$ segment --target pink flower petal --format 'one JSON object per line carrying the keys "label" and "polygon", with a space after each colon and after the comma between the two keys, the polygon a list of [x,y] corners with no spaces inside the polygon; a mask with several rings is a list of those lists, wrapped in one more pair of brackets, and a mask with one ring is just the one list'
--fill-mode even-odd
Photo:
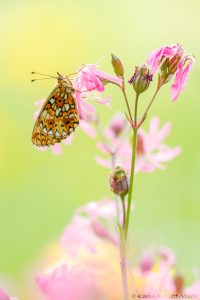
{"label": "pink flower petal", "polygon": [[10,298],[3,289],[0,288],[0,300],[9,300]]}
{"label": "pink flower petal", "polygon": [[80,124],[79,124],[81,129],[86,133],[89,137],[94,138],[96,137],[96,131],[92,125],[83,120],[80,120]]}
{"label": "pink flower petal", "polygon": [[179,67],[177,72],[176,75],[175,80],[171,87],[171,96],[173,101],[176,101],[182,91],[183,91],[188,79],[189,74],[194,64],[194,59],[192,58],[190,58],[190,60],[188,64],[184,70],[183,66],[184,62],[182,60],[179,64]]}
{"label": "pink flower petal", "polygon": [[64,144],[67,145],[71,144],[74,138],[74,134],[72,133],[71,132],[70,136],[69,136],[65,139],[63,141]]}
{"label": "pink flower petal", "polygon": [[97,288],[96,281],[94,273],[86,269],[82,269],[74,268],[69,269],[66,264],[61,264],[63,265],[58,266],[51,271],[45,274],[38,275],[36,280],[38,287],[45,296],[45,299],[50,300],[95,300],[100,300],[101,294]]}
{"label": "pink flower petal", "polygon": [[112,168],[112,164],[110,160],[103,159],[102,157],[97,156],[95,159],[98,164],[104,167],[108,168]]}
{"label": "pink flower petal", "polygon": [[51,146],[52,152],[56,155],[61,155],[63,152],[63,150],[60,144],[56,144]]}
{"label": "pink flower petal", "polygon": [[[193,296],[194,299],[200,299],[200,280],[197,280],[199,281],[194,281],[196,282],[192,283],[192,285],[185,289],[184,294]],[[191,298],[192,300],[192,297]]]}
{"label": "pink flower petal", "polygon": [[35,103],[36,107],[40,107],[44,104],[45,100],[46,99],[42,99],[35,101]]}
{"label": "pink flower petal", "polygon": [[104,144],[100,142],[97,143],[97,148],[103,152],[103,153],[108,154],[110,153],[110,150],[107,145]]}
{"label": "pink flower petal", "polygon": [[81,247],[87,248],[90,252],[94,253],[96,250],[95,244],[96,238],[90,224],[91,224],[89,219],[76,215],[73,219],[71,223],[66,227],[63,234],[61,238],[61,243],[64,248],[70,255],[75,256],[77,252],[80,248]]}

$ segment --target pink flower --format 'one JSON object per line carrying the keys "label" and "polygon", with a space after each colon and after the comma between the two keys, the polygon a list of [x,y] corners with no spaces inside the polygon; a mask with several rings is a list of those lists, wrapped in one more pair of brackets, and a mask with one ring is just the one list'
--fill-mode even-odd
{"label": "pink flower", "polygon": [[170,269],[174,267],[176,263],[176,258],[174,253],[168,247],[164,246],[161,246],[156,249],[149,249],[144,252],[141,257],[139,267],[140,265],[140,270],[143,272],[151,272],[154,265],[154,263],[155,265],[158,261],[159,263],[160,268],[166,269]]}
{"label": "pink flower", "polygon": [[63,246],[72,256],[76,255],[76,254],[80,247],[85,247],[90,251],[94,253],[96,250],[96,244],[99,239],[103,239],[112,243],[116,245],[117,241],[116,234],[114,228],[114,221],[116,213],[114,201],[105,199],[97,202],[93,201],[84,206],[83,206],[76,210],[72,220],[70,224],[66,227],[63,234],[61,238],[61,242]]}
{"label": "pink flower", "polygon": [[0,300],[17,300],[17,298],[11,297],[2,289],[0,287]]}
{"label": "pink flower", "polygon": [[152,118],[150,122],[149,130],[150,131],[146,132],[142,129],[139,130],[138,137],[137,151],[136,166],[136,172],[147,172],[147,173],[155,171],[157,169],[165,169],[164,163],[171,160],[175,157],[180,154],[182,148],[178,147],[171,148],[163,143],[164,140],[168,135],[171,129],[171,125],[169,122],[165,123],[163,127],[159,129],[160,122],[159,118]]}
{"label": "pink flower", "polygon": [[105,136],[110,139],[119,137],[127,126],[127,121],[122,113],[118,113],[113,117],[108,125],[105,130]]}
{"label": "pink flower", "polygon": [[148,250],[149,251],[145,251],[142,255],[141,259],[140,260],[139,266],[141,271],[145,273],[151,271],[153,267],[154,263],[154,259],[152,251]]}
{"label": "pink flower", "polygon": [[171,96],[173,101],[175,101],[183,91],[188,79],[189,74],[195,61],[193,56],[187,54],[181,45],[176,44],[176,45],[167,46],[163,46],[159,49],[154,51],[149,54],[147,60],[147,64],[151,66],[152,70],[151,70],[154,74],[159,68],[161,77],[164,83],[168,82],[171,78],[171,77],[175,75],[175,80],[171,87]]}
{"label": "pink flower", "polygon": [[10,298],[5,292],[5,291],[0,288],[0,300],[9,300]]}
{"label": "pink flower", "polygon": [[102,134],[102,137],[103,141],[97,143],[97,147],[105,154],[108,154],[114,160],[104,160],[104,159],[100,157],[96,157],[96,161],[100,164],[106,167],[113,168],[113,167],[118,165],[118,155],[119,151],[123,151],[125,148],[125,152],[120,155],[127,154],[126,152],[127,148],[123,146],[125,146],[126,143],[127,133],[129,133],[125,131],[130,129],[128,125],[128,123],[123,114],[119,113],[112,117],[112,118],[105,130]]}
{"label": "pink flower", "polygon": [[185,288],[184,292],[183,293],[183,294],[190,295],[191,300],[192,298],[196,299],[200,299],[200,280],[197,281],[193,282],[191,285],[191,286]]}
{"label": "pink flower", "polygon": [[87,269],[82,270],[78,268],[72,267],[74,268],[68,268],[66,264],[61,264],[45,274],[39,275],[37,277],[37,284],[39,288],[44,295],[46,300],[92,300],[96,300],[101,299],[101,294],[96,286],[96,282],[94,274],[90,271],[85,270]]}
{"label": "pink flower", "polygon": [[[146,132],[140,128],[138,134],[137,152],[136,161],[136,172],[145,172],[147,173],[152,172],[158,168],[163,170],[165,167],[163,163],[169,161],[175,157],[181,152],[181,148],[177,147],[171,148],[164,144],[163,142],[166,137],[169,133],[171,129],[171,125],[168,121],[160,130],[159,127],[160,122],[159,118],[153,118],[150,122],[150,127],[148,132]],[[124,139],[122,134],[122,136],[117,138],[112,136],[108,145],[103,143],[99,143],[98,147],[104,154],[109,155],[109,159],[105,159],[101,157],[96,158],[97,162],[103,166],[111,168],[113,167],[113,159],[112,155],[114,154],[114,159],[116,167],[118,165],[122,167],[130,174],[131,158],[131,143]]]}
{"label": "pink flower", "polygon": [[[104,85],[107,83],[112,83],[117,85],[122,86],[122,79],[119,78],[115,76],[110,75],[97,68],[97,66],[93,64],[87,64],[89,65],[85,65],[78,70],[77,76],[74,82],[73,83],[74,88],[76,92],[76,98],[78,105],[79,114],[82,119],[87,121],[87,117],[84,111],[85,110],[91,112],[94,110],[92,106],[86,101],[86,99],[97,98],[98,102],[108,105],[108,99],[104,100],[98,96],[98,93],[101,93],[105,91]],[[93,93],[96,92],[95,94]]]}

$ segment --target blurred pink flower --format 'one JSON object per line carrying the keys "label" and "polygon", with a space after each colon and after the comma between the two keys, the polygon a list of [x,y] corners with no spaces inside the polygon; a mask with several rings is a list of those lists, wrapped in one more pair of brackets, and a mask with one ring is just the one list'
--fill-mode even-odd
{"label": "blurred pink flower", "polygon": [[146,250],[142,255],[140,259],[139,266],[140,270],[144,273],[151,271],[154,265],[154,259],[153,255],[152,250]]}
{"label": "blurred pink flower", "polygon": [[[166,167],[162,164],[169,161],[175,157],[181,152],[181,148],[177,147],[171,148],[164,144],[163,142],[169,133],[171,129],[171,125],[168,121],[160,130],[159,128],[160,122],[159,118],[152,118],[150,122],[149,131],[147,132],[140,128],[138,134],[137,154],[136,161],[136,172],[145,172],[147,173],[152,172],[158,168],[163,169]],[[96,161],[104,167],[113,168],[113,159],[110,158],[113,153],[114,155],[115,166],[119,165],[125,169],[129,174],[131,163],[131,147],[130,142],[124,139],[123,135],[116,137],[109,134],[110,139],[109,146],[104,143],[98,143],[97,145],[100,150],[105,154],[109,155],[109,159],[105,159],[101,157],[97,157]],[[108,132],[108,129],[105,130]]]}
{"label": "blurred pink flower", "polygon": [[[112,217],[115,217],[115,208],[113,202],[107,199],[97,202],[91,202],[77,209],[70,225],[72,225],[70,234],[67,227],[61,239],[64,249],[59,248],[53,250],[59,253],[47,253],[51,260],[48,264],[45,273],[37,275],[37,284],[40,290],[43,294],[45,300],[75,300],[79,299],[88,300],[119,300],[123,299],[120,273],[118,248],[115,243],[107,237],[107,233],[112,233],[108,228],[109,223],[113,223]],[[138,268],[129,266],[128,271],[128,279],[131,296],[132,294],[141,299],[141,295],[150,295],[146,297],[151,299],[151,295],[161,295],[156,298],[161,300],[164,295],[167,300],[177,294],[199,295],[199,290],[200,282],[196,281],[190,286],[186,288],[183,276],[179,275],[176,268],[176,258],[173,252],[165,246],[156,248],[145,251],[140,260]],[[76,255],[71,256],[70,250],[70,243],[74,244]],[[95,230],[93,226],[93,221],[104,230]],[[77,218],[78,232],[76,227],[73,223],[75,218]],[[91,254],[91,249],[95,251]],[[106,235],[103,234],[106,229]]]}
{"label": "blurred pink flower", "polygon": [[[200,280],[195,281],[189,286],[185,287],[184,276],[177,274],[176,262],[176,258],[174,252],[166,246],[162,246],[155,249],[150,249],[145,251],[140,260],[139,269],[135,271],[133,279],[135,283],[135,288],[134,293],[150,295],[160,295],[159,299],[163,299],[162,295],[167,299],[178,298],[182,298],[187,299],[191,298],[198,299],[200,298]],[[141,282],[138,287],[137,282]]]}
{"label": "blurred pink flower", "polygon": [[96,285],[95,278],[94,274],[90,271],[85,270],[87,269],[82,270],[77,268],[68,268],[66,264],[62,264],[45,274],[39,275],[37,277],[37,285],[44,295],[46,300],[92,300],[96,300],[101,299],[101,295]]}
{"label": "blurred pink flower", "polygon": [[142,129],[139,130],[138,137],[137,151],[136,166],[136,172],[152,172],[157,169],[165,169],[164,163],[171,160],[175,157],[180,154],[182,148],[178,147],[171,148],[163,143],[164,140],[168,135],[171,129],[171,123],[169,122],[165,123],[163,127],[159,130],[160,119],[156,117],[151,119],[148,132],[146,132]]}
{"label": "blurred pink flower", "polygon": [[148,272],[152,271],[154,265],[159,262],[160,268],[168,269],[173,268],[176,264],[176,258],[174,253],[172,250],[165,246],[161,246],[155,249],[148,249],[141,255],[139,266],[140,266],[140,270],[144,272]]}
{"label": "blurred pink flower", "polygon": [[114,115],[105,130],[105,136],[110,139],[116,138],[119,137],[127,126],[127,121],[122,113],[117,113],[119,114]]}
{"label": "blurred pink flower", "polygon": [[190,294],[190,299],[200,299],[200,280],[193,282],[190,286],[185,288],[183,294],[185,294],[189,296]]}
{"label": "blurred pink flower", "polygon": [[10,297],[4,290],[0,288],[0,300],[16,300],[18,299],[14,297]]}
{"label": "blurred pink flower", "polygon": [[[126,152],[127,148],[123,146],[127,145],[126,144],[127,134],[126,130],[130,131],[129,130],[128,122],[122,113],[118,113],[113,117],[112,118],[107,127],[106,127],[104,132],[102,132],[102,142],[98,142],[96,147],[104,153],[109,155],[111,159],[107,160],[106,160],[101,157],[96,157],[96,161],[100,164],[106,167],[113,168],[113,167],[118,165],[118,157],[127,153],[120,153],[122,154],[118,156],[118,152],[123,152],[123,148]],[[124,158],[124,164],[125,162],[125,156]]]}
{"label": "blurred pink flower", "polygon": [[189,74],[195,61],[193,56],[188,54],[181,45],[176,44],[169,46],[162,46],[160,49],[152,51],[148,56],[147,60],[147,64],[151,66],[151,73],[155,73],[159,68],[161,73],[164,68],[164,73],[166,77],[166,82],[170,80],[173,75],[175,75],[175,79],[172,85],[171,90],[171,96],[173,101],[175,101],[183,90],[187,82]]}
{"label": "blurred pink flower", "polygon": [[5,291],[0,288],[0,300],[9,300],[10,298],[5,292]]}
{"label": "blurred pink flower", "polygon": [[160,246],[158,249],[158,257],[159,255],[161,265],[169,266],[169,268],[174,267],[176,263],[176,257],[173,251],[167,247],[165,246]]}
{"label": "blurred pink flower", "polygon": [[115,244],[117,243],[117,239],[116,234],[114,229],[115,223],[114,221],[116,214],[114,201],[106,199],[97,202],[93,201],[88,203],[87,205],[83,206],[76,210],[71,222],[65,229],[63,234],[61,238],[61,242],[63,246],[72,256],[76,255],[76,254],[80,247],[86,247],[90,251],[94,253],[96,250],[96,244],[99,239],[103,239],[112,243]]}

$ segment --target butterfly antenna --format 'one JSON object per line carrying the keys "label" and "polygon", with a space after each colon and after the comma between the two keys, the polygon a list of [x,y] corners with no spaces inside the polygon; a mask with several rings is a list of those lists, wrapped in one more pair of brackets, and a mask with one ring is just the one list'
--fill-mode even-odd
{"label": "butterfly antenna", "polygon": [[40,78],[32,79],[31,82],[38,81],[39,80],[50,79],[52,79],[48,77],[46,78]]}
{"label": "butterfly antenna", "polygon": [[58,77],[49,75],[36,72],[31,72],[31,74],[35,74],[45,76],[47,76],[51,78],[55,78],[58,79],[56,78]]}

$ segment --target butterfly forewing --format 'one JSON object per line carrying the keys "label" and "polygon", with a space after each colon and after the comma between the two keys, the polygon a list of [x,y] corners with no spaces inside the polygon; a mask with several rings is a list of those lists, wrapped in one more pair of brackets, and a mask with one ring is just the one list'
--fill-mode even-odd
{"label": "butterfly forewing", "polygon": [[64,80],[58,80],[58,84],[49,96],[45,102],[35,123],[33,131],[32,138],[33,143],[37,146],[48,146],[53,145],[60,142],[62,139],[66,139],[75,129],[79,122],[79,118],[75,99],[74,98],[71,85],[63,79]]}

